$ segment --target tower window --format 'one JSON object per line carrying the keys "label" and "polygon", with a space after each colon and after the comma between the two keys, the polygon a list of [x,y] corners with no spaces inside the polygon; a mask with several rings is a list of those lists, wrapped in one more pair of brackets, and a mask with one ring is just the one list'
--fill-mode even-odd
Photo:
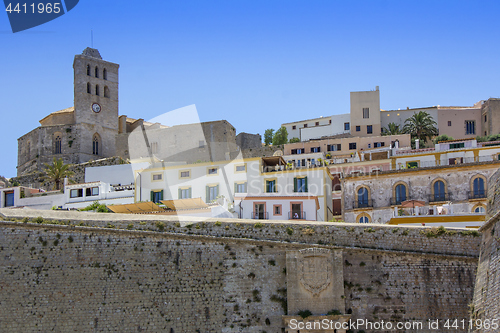
{"label": "tower window", "polygon": [[98,78],[99,78],[99,71],[97,65],[95,68],[95,77]]}
{"label": "tower window", "polygon": [[363,108],[363,118],[369,118],[369,108]]}
{"label": "tower window", "polygon": [[88,81],[87,86],[87,93],[91,94],[91,85]]}
{"label": "tower window", "polygon": [[106,80],[107,80],[107,71],[105,68],[103,71],[103,79]]}
{"label": "tower window", "polygon": [[474,135],[475,133],[475,121],[471,120],[467,120],[466,122],[465,120],[465,130],[466,128],[465,134],[468,135]]}
{"label": "tower window", "polygon": [[93,146],[92,144],[93,150],[93,155],[99,155],[99,153],[100,139],[99,134],[95,133],[93,137]]}
{"label": "tower window", "polygon": [[62,139],[60,135],[56,135],[55,139],[54,150],[54,154],[61,154],[62,152]]}
{"label": "tower window", "polygon": [[99,95],[99,85],[96,85],[95,89],[95,93],[98,97]]}
{"label": "tower window", "polygon": [[87,65],[87,75],[90,76],[91,72],[90,65]]}
{"label": "tower window", "polygon": [[104,88],[104,97],[109,98],[110,96],[109,88],[106,86]]}

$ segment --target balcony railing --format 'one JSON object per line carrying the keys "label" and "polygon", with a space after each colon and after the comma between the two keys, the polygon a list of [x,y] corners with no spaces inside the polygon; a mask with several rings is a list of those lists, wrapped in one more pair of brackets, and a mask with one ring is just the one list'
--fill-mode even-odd
{"label": "balcony railing", "polygon": [[371,200],[356,200],[354,203],[354,208],[368,208],[373,207],[373,201]]}
{"label": "balcony railing", "polygon": [[436,194],[429,195],[428,198],[429,198],[428,202],[437,202],[450,201],[451,199],[451,194],[449,193],[434,193]]}
{"label": "balcony railing", "polygon": [[396,168],[397,170],[406,169],[412,169],[443,166],[453,165],[458,165],[475,163],[488,162],[497,161],[498,158],[491,156],[479,156],[477,157],[457,157],[454,164],[452,162],[450,165],[450,159],[445,160],[431,161],[420,161],[418,166],[413,167],[409,166],[402,162],[398,162]]}
{"label": "balcony railing", "polygon": [[401,205],[402,202],[409,200],[411,200],[411,199],[406,197],[402,197],[396,198],[398,197],[392,197],[390,200],[390,202],[391,206],[396,205]]}
{"label": "balcony railing", "polygon": [[268,212],[252,212],[252,219],[269,219],[269,215]]}
{"label": "balcony railing", "polygon": [[302,211],[298,211],[296,212],[289,212],[288,214],[288,218],[289,220],[296,219],[300,219],[305,220],[306,218],[306,212]]}
{"label": "balcony railing", "polygon": [[468,191],[468,198],[471,199],[482,199],[487,197],[487,194],[485,190],[480,190],[476,191]]}

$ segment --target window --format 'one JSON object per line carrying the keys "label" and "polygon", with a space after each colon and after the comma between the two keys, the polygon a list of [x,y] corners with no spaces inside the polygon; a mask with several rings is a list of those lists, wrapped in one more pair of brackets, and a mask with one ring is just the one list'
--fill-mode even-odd
{"label": "window", "polygon": [[486,197],[485,188],[485,184],[484,179],[480,177],[476,177],[473,181],[473,198],[484,198]]}
{"label": "window", "polygon": [[347,122],[345,123],[344,124],[344,130],[346,131],[350,130],[350,124],[351,123]]}
{"label": "window", "polygon": [[273,193],[277,192],[276,182],[275,178],[274,180],[266,180],[265,183],[265,187],[266,193]]}
{"label": "window", "polygon": [[244,164],[242,165],[236,165],[235,168],[235,172],[245,172],[246,170],[246,165]]}
{"label": "window", "polygon": [[152,180],[155,181],[161,181],[162,179],[163,174],[161,173],[157,173],[159,174],[153,174],[152,176]]}
{"label": "window", "polygon": [[434,201],[445,201],[446,197],[445,189],[445,185],[443,181],[439,180],[434,183]]}
{"label": "window", "polygon": [[359,187],[357,194],[357,198],[358,208],[361,208],[368,207],[369,200],[368,197],[368,189],[365,187],[361,187],[360,189]]}
{"label": "window", "polygon": [[205,144],[206,143],[202,140],[200,140],[199,143],[199,148],[204,148]]}
{"label": "window", "polygon": [[158,153],[158,142],[152,142],[151,145],[151,152],[154,154]]}
{"label": "window", "polygon": [[96,85],[95,90],[95,95],[98,96],[99,96],[100,92],[99,91],[99,85]]}
{"label": "window", "polygon": [[213,201],[216,200],[217,197],[219,192],[219,185],[215,185],[211,186],[207,186],[206,189],[206,202],[208,203]]}
{"label": "window", "polygon": [[359,132],[361,127],[362,126],[356,126],[356,131]]}
{"label": "window", "polygon": [[368,143],[368,149],[372,148],[371,147],[371,143]]}
{"label": "window", "polygon": [[333,175],[332,184],[332,191],[340,191],[341,189],[341,187],[340,174],[335,174]]}
{"label": "window", "polygon": [[307,128],[308,126],[308,124],[304,124],[304,128]]}
{"label": "window", "polygon": [[395,204],[398,205],[407,200],[406,194],[407,190],[406,186],[404,184],[400,184],[395,187]]}
{"label": "window", "polygon": [[364,119],[369,118],[369,108],[363,108],[363,117]]}
{"label": "window", "polygon": [[292,128],[292,130],[296,130],[296,125],[293,125]]}
{"label": "window", "polygon": [[463,163],[463,158],[461,157],[457,158],[450,158],[449,161],[449,165],[453,165]]}
{"label": "window", "polygon": [[329,121],[329,124],[333,123],[332,122],[331,118]]}
{"label": "window", "polygon": [[13,207],[14,205],[14,191],[6,191],[5,194],[5,207]]}
{"label": "window", "polygon": [[90,76],[91,74],[91,70],[90,65],[87,65],[87,75]]}
{"label": "window", "polygon": [[465,121],[465,125],[466,129],[465,134],[467,135],[471,135],[475,134],[475,121],[471,120],[467,120],[469,121]]}
{"label": "window", "polygon": [[315,125],[318,126],[319,126],[319,122],[315,122]]}
{"label": "window", "polygon": [[151,191],[151,201],[155,203],[159,203],[162,199],[163,201],[163,190],[159,190],[155,191]]}
{"label": "window", "polygon": [[89,196],[98,196],[99,194],[99,188],[97,187],[93,187],[91,188],[86,188],[86,194],[87,198]]}
{"label": "window", "polygon": [[484,122],[487,122],[487,115],[484,115]]}
{"label": "window", "polygon": [[300,177],[295,177],[294,180],[294,192],[301,193],[303,193],[308,192],[307,179],[307,177],[303,177],[299,178]]}
{"label": "window", "polygon": [[292,202],[290,203],[291,207],[289,215],[289,219],[305,219],[305,213],[302,209],[302,202],[295,202],[297,203]]}
{"label": "window", "polygon": [[247,191],[247,183],[245,182],[243,183],[235,183],[235,193],[246,193]]}
{"label": "window", "polygon": [[106,80],[107,80],[107,70],[105,69],[103,69],[103,79]]}
{"label": "window", "polygon": [[99,78],[99,71],[97,65],[95,68],[95,77],[98,78]]}
{"label": "window", "polygon": [[191,187],[187,187],[189,188],[179,188],[178,193],[178,198],[181,199],[186,199],[191,198]]}
{"label": "window", "polygon": [[89,83],[87,83],[87,93],[90,94],[91,94],[91,84]]}
{"label": "window", "polygon": [[180,178],[190,178],[190,170],[185,170],[187,171],[180,171]]}
{"label": "window", "polygon": [[218,173],[218,167],[209,167],[207,171],[208,175],[217,175]]}
{"label": "window", "polygon": [[385,146],[385,142],[375,142],[374,145],[374,147],[383,147]]}
{"label": "window", "polygon": [[453,149],[464,148],[465,145],[464,142],[460,142],[462,143],[451,143],[449,146],[450,149]]}
{"label": "window", "polygon": [[255,203],[254,201],[254,211],[251,213],[253,214],[252,218],[255,219],[266,219],[268,218],[268,214],[266,211],[266,203]]}
{"label": "window", "polygon": [[349,143],[349,149],[351,150],[355,150],[356,148],[356,143],[355,142],[353,143]]}
{"label": "window", "polygon": [[83,189],[72,189],[70,192],[70,198],[84,197],[83,196]]}
{"label": "window", "polygon": [[294,154],[301,154],[305,153],[305,148],[300,148],[298,149],[292,149],[291,153]]}
{"label": "window", "polygon": [[340,151],[341,149],[341,144],[331,144],[333,145],[328,145],[327,148],[328,151]]}
{"label": "window", "polygon": [[273,205],[273,215],[282,215],[282,205]]}
{"label": "window", "polygon": [[62,140],[61,135],[56,135],[55,140],[54,150],[54,154],[61,154],[62,152]]}
{"label": "window", "polygon": [[110,96],[110,92],[108,87],[106,85],[104,88],[104,97],[109,98]]}
{"label": "window", "polygon": [[419,161],[410,161],[412,162],[408,162],[407,161],[406,166],[408,169],[413,168],[418,168],[419,166]]}
{"label": "window", "polygon": [[321,151],[321,148],[319,147],[311,147],[311,153],[316,153]]}
{"label": "window", "polygon": [[452,123],[450,122],[452,121],[448,121],[448,126],[450,127]]}
{"label": "window", "polygon": [[93,137],[93,155],[99,155],[99,152],[100,140],[99,136],[96,132]]}
{"label": "window", "polygon": [[358,222],[361,223],[369,223],[369,218],[366,216],[363,215],[359,217]]}
{"label": "window", "polygon": [[367,134],[372,134],[373,133],[372,126],[373,125],[367,125]]}
{"label": "window", "polygon": [[476,213],[480,213],[484,214],[486,211],[484,207],[483,206],[479,206],[475,208],[474,212]]}

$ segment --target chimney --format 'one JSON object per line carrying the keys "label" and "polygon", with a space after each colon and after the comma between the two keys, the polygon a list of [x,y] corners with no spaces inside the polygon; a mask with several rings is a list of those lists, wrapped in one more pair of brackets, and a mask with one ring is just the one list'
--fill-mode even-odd
{"label": "chimney", "polygon": [[415,149],[419,149],[419,139],[416,139],[415,142]]}
{"label": "chimney", "polygon": [[378,91],[379,91],[379,86],[376,86],[375,90]]}

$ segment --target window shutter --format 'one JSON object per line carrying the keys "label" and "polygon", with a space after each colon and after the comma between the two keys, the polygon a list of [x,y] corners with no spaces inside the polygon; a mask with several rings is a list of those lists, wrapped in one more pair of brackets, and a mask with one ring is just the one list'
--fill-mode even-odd
{"label": "window shutter", "polygon": [[182,192],[180,188],[178,190],[178,199],[182,199]]}
{"label": "window shutter", "polygon": [[160,193],[160,199],[158,200],[163,200],[163,196],[164,190],[161,190]]}
{"label": "window shutter", "polygon": [[217,185],[216,188],[216,197],[219,196],[219,185]]}
{"label": "window shutter", "polygon": [[305,188],[304,192],[308,192],[308,184],[307,177],[305,177]]}
{"label": "window shutter", "polygon": [[150,201],[153,202],[154,200],[154,193],[152,190],[150,193]]}
{"label": "window shutter", "polygon": [[297,192],[297,179],[295,176],[294,181],[294,192]]}
{"label": "window shutter", "polygon": [[234,183],[234,194],[238,193],[237,192],[237,183]]}
{"label": "window shutter", "polygon": [[192,188],[189,188],[189,198],[192,198]]}
{"label": "window shutter", "polygon": [[209,188],[210,187],[206,186],[206,203],[209,203]]}
{"label": "window shutter", "polygon": [[244,186],[243,192],[246,193],[247,193],[247,181],[246,183],[245,181]]}

